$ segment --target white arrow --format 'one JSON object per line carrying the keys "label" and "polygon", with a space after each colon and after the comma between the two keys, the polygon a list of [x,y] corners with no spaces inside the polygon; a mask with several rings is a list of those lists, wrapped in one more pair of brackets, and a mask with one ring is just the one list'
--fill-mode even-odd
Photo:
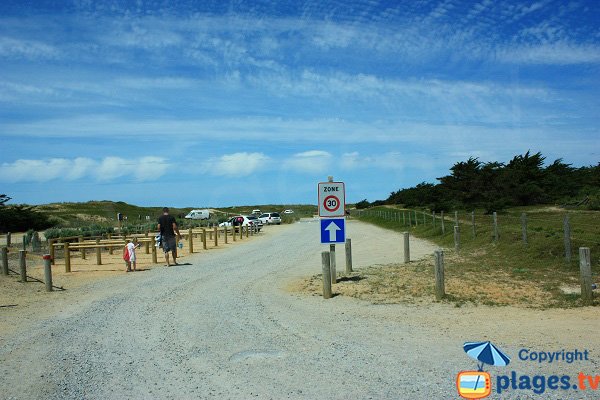
{"label": "white arrow", "polygon": [[329,241],[332,242],[336,241],[337,233],[337,231],[342,230],[333,222],[332,222],[324,229],[328,231],[329,231]]}

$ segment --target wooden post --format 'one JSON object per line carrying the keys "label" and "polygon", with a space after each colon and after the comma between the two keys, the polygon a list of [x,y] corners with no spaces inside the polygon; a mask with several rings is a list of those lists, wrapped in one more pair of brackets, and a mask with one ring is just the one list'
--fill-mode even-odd
{"label": "wooden post", "polygon": [[412,227],[411,214],[409,210],[408,215],[408,223],[409,227]]}
{"label": "wooden post", "polygon": [[435,268],[434,272],[435,278],[435,296],[438,301],[445,297],[445,291],[444,268],[444,254],[442,250],[437,250],[434,252],[435,262]]}
{"label": "wooden post", "polygon": [[526,213],[522,213],[521,216],[522,239],[523,245],[526,246],[528,245],[527,232],[527,218]]}
{"label": "wooden post", "polygon": [[156,264],[157,262],[157,253],[156,240],[155,236],[152,236],[151,240],[151,244],[152,250],[151,248],[152,256],[152,260],[153,264]]}
{"label": "wooden post", "polygon": [[193,244],[193,232],[192,228],[189,228],[188,231],[188,244],[189,252],[191,255],[194,251]]}
{"label": "wooden post", "polygon": [[224,235],[224,243],[226,244],[228,243],[227,232],[227,226],[225,226],[223,227]]}
{"label": "wooden post", "polygon": [[43,254],[44,270],[44,278],[46,291],[53,291],[52,279],[51,266],[51,258],[49,254],[45,254],[44,256]]}
{"label": "wooden post", "polygon": [[441,211],[441,225],[442,235],[446,234],[445,233],[445,229],[444,216],[444,211]]}
{"label": "wooden post", "polygon": [[[145,243],[145,254],[150,254],[150,242],[148,239]],[[149,233],[147,230],[145,233],[145,237],[147,238],[149,237]]]}
{"label": "wooden post", "polygon": [[404,263],[409,263],[410,261],[410,249],[409,236],[409,232],[403,232],[404,253]]}
{"label": "wooden post", "polygon": [[58,240],[56,239],[49,239],[48,241],[49,251],[51,259],[52,264],[55,264],[55,248],[54,243]]}
{"label": "wooden post", "polygon": [[232,236],[234,243],[236,240],[236,236],[235,227],[232,223]]}
{"label": "wooden post", "polygon": [[352,261],[351,238],[347,238],[345,244],[346,265],[346,274],[350,274],[353,272]]}
{"label": "wooden post", "polygon": [[243,239],[244,227],[241,223],[240,225],[240,240],[242,240]]}
{"label": "wooden post", "polygon": [[454,226],[458,226],[459,225],[458,220],[458,211],[455,211],[454,214]]}
{"label": "wooden post", "polygon": [[414,216],[415,222],[415,226],[418,226],[418,223],[417,212],[418,211],[414,210]]}
{"label": "wooden post", "polygon": [[323,299],[330,299],[332,296],[331,272],[330,269],[330,256],[329,252],[322,252],[322,265],[323,287]]}
{"label": "wooden post", "polygon": [[[80,252],[82,260],[85,260],[86,258],[86,249],[82,247],[80,248]],[[83,236],[79,236],[78,238],[78,242],[79,244],[83,243],[84,239]]]}
{"label": "wooden post", "polygon": [[8,248],[6,247],[2,247],[1,250],[2,273],[2,275],[7,275],[9,274],[8,261]]}
{"label": "wooden post", "polygon": [[472,235],[473,239],[476,237],[476,232],[475,217],[475,213],[473,210],[471,213]]}
{"label": "wooden post", "polygon": [[20,281],[23,282],[27,282],[26,260],[26,258],[27,250],[19,250],[19,260],[20,274],[21,278]]}
{"label": "wooden post", "polygon": [[590,248],[584,247],[580,247],[579,250],[580,272],[581,293],[582,303],[585,305],[591,305],[593,299],[592,284],[591,263]]}
{"label": "wooden post", "polygon": [[569,217],[567,213],[564,218],[563,224],[564,228],[564,240],[565,254],[565,258],[566,262],[570,262],[571,260],[571,245]]}
{"label": "wooden post", "polygon": [[70,273],[71,271],[70,255],[69,242],[67,241],[66,240],[63,244],[64,257],[65,261],[65,272]]}
{"label": "wooden post", "polygon": [[[113,253],[113,248],[110,244],[108,247],[109,253],[111,256]],[[109,240],[112,239],[112,235],[111,234],[107,234]],[[100,265],[99,263],[98,265]]]}
{"label": "wooden post", "polygon": [[213,233],[214,239],[214,246],[217,247],[218,247],[218,229],[216,225],[213,229],[214,229],[214,235]]}
{"label": "wooden post", "polygon": [[405,227],[406,223],[406,216],[405,212],[402,213],[403,219],[403,224]]}
{"label": "wooden post", "polygon": [[202,228],[202,235],[203,249],[206,250],[207,250],[207,232],[205,228]]}
{"label": "wooden post", "polygon": [[436,214],[434,210],[432,213],[432,224],[434,229],[435,229],[436,221]]}
{"label": "wooden post", "polygon": [[335,244],[330,244],[330,265],[331,279],[331,283],[333,284],[337,283],[336,259],[336,255]]}
{"label": "wooden post", "polygon": [[459,226],[457,225],[455,226],[454,227],[454,237],[455,251],[457,252],[459,251],[460,239],[460,235]]}
{"label": "wooden post", "polygon": [[101,265],[102,264],[101,255],[101,250],[102,250],[100,246],[100,239],[96,239],[96,257],[97,265]]}
{"label": "wooden post", "polygon": [[9,249],[11,246],[11,232],[7,232],[6,237],[6,245]]}
{"label": "wooden post", "polygon": [[498,242],[498,236],[499,238],[498,231],[498,225],[497,216],[497,212],[493,212],[493,223],[494,241],[497,242]]}

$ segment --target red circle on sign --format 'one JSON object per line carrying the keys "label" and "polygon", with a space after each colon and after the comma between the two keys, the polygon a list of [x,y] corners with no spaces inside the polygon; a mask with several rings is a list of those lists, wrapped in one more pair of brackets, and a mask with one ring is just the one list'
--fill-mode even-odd
{"label": "red circle on sign", "polygon": [[[330,195],[324,199],[323,205],[325,209],[329,212],[333,212],[339,209],[340,205],[340,201],[336,196]],[[331,199],[335,200],[335,202],[334,207],[328,207],[328,200],[329,200]]]}

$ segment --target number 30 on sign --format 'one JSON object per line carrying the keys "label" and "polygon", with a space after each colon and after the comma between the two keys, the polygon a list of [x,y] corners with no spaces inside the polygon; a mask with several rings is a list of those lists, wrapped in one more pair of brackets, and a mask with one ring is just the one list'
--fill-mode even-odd
{"label": "number 30 on sign", "polygon": [[318,191],[319,213],[319,217],[343,217],[345,214],[345,186],[343,182],[323,182],[318,184]]}

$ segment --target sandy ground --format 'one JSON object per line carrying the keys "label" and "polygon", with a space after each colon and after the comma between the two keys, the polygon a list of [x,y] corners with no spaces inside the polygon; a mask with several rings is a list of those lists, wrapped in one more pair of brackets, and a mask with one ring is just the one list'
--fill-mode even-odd
{"label": "sandy ground", "polygon": [[[318,243],[317,221],[303,221],[291,226],[269,227],[261,237],[183,257],[183,265],[173,268],[150,266],[144,271],[129,275],[120,270],[80,273],[85,276],[64,291],[38,292],[33,283],[22,284],[0,276],[3,294],[8,286],[16,284],[31,290],[14,298],[2,297],[2,304],[18,304],[0,308],[0,373],[3,377],[0,398],[98,398],[226,398],[245,399],[320,398],[457,399],[455,381],[458,371],[476,368],[476,362],[463,353],[463,342],[490,340],[512,357],[509,367],[486,367],[496,380],[500,374],[524,376],[569,375],[576,384],[578,372],[599,375],[600,357],[599,313],[597,308],[535,310],[511,307],[458,306],[429,298],[416,304],[375,304],[340,295],[325,301],[321,296],[289,291],[291,285],[320,271],[320,252],[326,248]],[[350,220],[347,229],[352,240],[354,267],[358,270],[402,261],[402,235]],[[510,389],[489,398],[509,398],[598,399],[597,391],[578,391],[547,390],[541,395],[525,389]],[[529,353],[588,351],[588,359],[569,363],[562,361],[539,363],[517,357],[525,350]],[[430,257],[434,247],[427,242],[411,239],[412,257]],[[341,250],[337,257],[338,272],[344,264]]]}

